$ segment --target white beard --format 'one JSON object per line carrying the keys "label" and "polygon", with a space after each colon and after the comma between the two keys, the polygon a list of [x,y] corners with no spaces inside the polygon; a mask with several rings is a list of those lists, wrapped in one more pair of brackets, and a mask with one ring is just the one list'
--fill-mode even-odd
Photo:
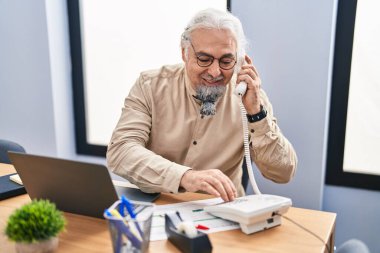
{"label": "white beard", "polygon": [[200,114],[208,116],[217,114],[216,113],[216,109],[215,102],[225,93],[226,87],[225,85],[210,86],[202,85],[201,84],[197,86],[195,99],[196,98],[201,101],[201,103]]}

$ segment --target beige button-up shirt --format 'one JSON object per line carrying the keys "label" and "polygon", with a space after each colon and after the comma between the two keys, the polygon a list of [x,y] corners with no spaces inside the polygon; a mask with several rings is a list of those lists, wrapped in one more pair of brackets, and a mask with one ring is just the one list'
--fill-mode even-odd
{"label": "beige button-up shirt", "polygon": [[[158,70],[147,71],[142,73],[125,100],[120,119],[113,133],[107,152],[107,160],[109,168],[115,173],[125,178],[145,192],[167,192],[178,193],[181,178],[186,171],[190,169],[196,170],[219,169],[232,180],[240,196],[244,195],[244,190],[241,184],[243,155],[244,157],[242,119],[239,103],[240,98],[233,94],[235,76],[227,86],[225,94],[217,100],[215,116],[200,116],[200,103],[193,97],[196,93],[188,78],[183,64],[178,65],[165,66]],[[263,105],[268,111],[267,117],[257,122],[249,123],[251,154],[252,159],[265,177],[275,182],[282,183],[288,182],[292,177],[296,169],[297,159],[296,154],[291,144],[282,134],[273,115],[272,106],[263,90],[261,96]]]}

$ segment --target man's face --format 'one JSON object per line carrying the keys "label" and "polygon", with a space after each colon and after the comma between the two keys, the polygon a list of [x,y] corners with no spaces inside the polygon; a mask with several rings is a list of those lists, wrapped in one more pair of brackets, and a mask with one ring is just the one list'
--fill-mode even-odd
{"label": "man's face", "polygon": [[[188,49],[188,57],[186,58],[184,49],[182,49],[182,57],[185,63],[188,76],[194,88],[196,89],[198,85],[213,86],[226,85],[230,80],[233,74],[234,68],[227,70],[224,69],[219,66],[219,61],[236,61],[236,43],[231,32],[227,30],[209,29],[196,29],[191,34],[191,41],[192,45]],[[201,57],[206,57],[210,56],[215,58],[209,67],[203,67],[199,66],[197,56],[200,59],[204,59]]]}

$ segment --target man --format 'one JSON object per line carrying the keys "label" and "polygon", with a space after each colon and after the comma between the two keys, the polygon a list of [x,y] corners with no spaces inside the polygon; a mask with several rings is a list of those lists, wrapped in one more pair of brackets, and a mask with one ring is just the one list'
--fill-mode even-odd
{"label": "man", "polygon": [[247,115],[250,138],[250,155],[265,178],[280,183],[287,183],[292,177],[296,168],[297,158],[293,147],[282,134],[273,115],[272,106],[261,87],[261,81],[256,69],[252,64],[252,60],[245,53],[246,40],[239,20],[228,12],[207,9],[198,13],[189,23],[181,38],[182,57],[184,64],[165,66],[158,70],[143,72],[131,90],[127,98],[119,121],[113,133],[107,152],[108,167],[114,172],[140,187],[144,192],[168,192],[177,193],[183,191],[204,192],[220,197],[227,202],[245,194],[241,183],[243,154],[244,156],[242,119],[239,104],[240,98],[234,94],[235,84],[244,81],[247,85],[247,90],[242,99]]}

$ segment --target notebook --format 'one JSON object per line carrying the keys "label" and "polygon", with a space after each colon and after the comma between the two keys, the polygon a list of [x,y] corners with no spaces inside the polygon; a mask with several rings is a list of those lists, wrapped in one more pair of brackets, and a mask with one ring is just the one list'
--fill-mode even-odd
{"label": "notebook", "polygon": [[1,176],[0,179],[0,200],[1,200],[19,195],[27,193],[26,192],[25,187],[21,185],[14,182],[9,179],[11,175],[15,175],[13,174],[9,175]]}
{"label": "notebook", "polygon": [[112,205],[122,194],[131,200],[151,202],[158,198],[159,193],[147,194],[136,188],[119,186],[113,184],[109,171],[104,165],[75,161],[57,158],[14,152],[8,152],[11,161],[20,177],[25,188],[31,199],[48,199],[56,204],[57,208],[62,211],[94,217],[103,218],[103,214],[104,210]]}

